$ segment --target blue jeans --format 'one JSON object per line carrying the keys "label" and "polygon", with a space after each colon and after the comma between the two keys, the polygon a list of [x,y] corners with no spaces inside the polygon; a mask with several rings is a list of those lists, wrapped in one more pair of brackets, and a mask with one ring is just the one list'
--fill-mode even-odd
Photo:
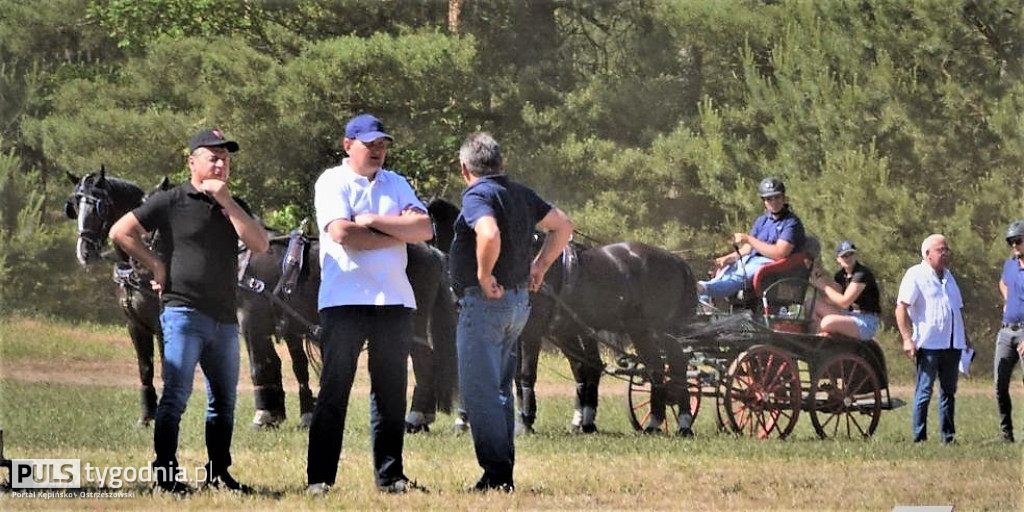
{"label": "blue jeans", "polygon": [[322,366],[320,388],[310,426],[307,462],[307,478],[309,484],[325,483],[331,485],[335,484],[342,447],[347,408],[361,350],[366,343],[370,381],[370,434],[376,485],[384,486],[404,478],[403,456],[407,381],[407,366],[413,335],[411,310],[402,306],[357,306],[328,307],[320,312],[322,328],[321,342]]}
{"label": "blue jeans", "polygon": [[457,344],[460,392],[463,405],[467,412],[478,463],[484,470],[483,477],[493,484],[513,483],[515,419],[515,396],[513,392],[513,381],[518,363],[518,339],[529,317],[530,309],[528,292],[507,290],[502,299],[490,300],[484,297],[479,287],[469,287],[459,302],[461,307],[457,330]]}
{"label": "blue jeans", "polygon": [[944,349],[940,350],[918,349],[916,358],[917,377],[912,418],[913,441],[917,442],[927,440],[927,415],[935,381],[937,375],[940,387],[939,408],[940,432],[942,443],[952,442],[955,434],[955,396],[958,379],[958,366],[961,355],[960,349]]}
{"label": "blue jeans", "polygon": [[998,332],[994,357],[995,391],[999,414],[1000,427],[1003,435],[1009,438],[1013,438],[1012,405],[1010,394],[1010,380],[1015,367],[1024,363],[1017,352],[1017,348],[1020,343],[1024,343],[1024,330],[1016,330],[1005,327]]}
{"label": "blue jeans", "polygon": [[746,255],[730,264],[717,276],[710,280],[699,282],[704,285],[704,295],[716,298],[729,297],[741,291],[747,282],[751,281],[756,271],[774,260],[760,255]]}
{"label": "blue jeans", "polygon": [[217,473],[231,465],[230,445],[232,440],[239,371],[239,354],[238,325],[234,323],[220,323],[192,307],[165,307],[161,315],[164,349],[162,372],[164,386],[155,417],[154,444],[156,455],[155,467],[177,466],[176,450],[178,446],[180,421],[192,391],[195,368],[199,363],[205,377],[207,389],[207,403],[205,437],[209,460]]}

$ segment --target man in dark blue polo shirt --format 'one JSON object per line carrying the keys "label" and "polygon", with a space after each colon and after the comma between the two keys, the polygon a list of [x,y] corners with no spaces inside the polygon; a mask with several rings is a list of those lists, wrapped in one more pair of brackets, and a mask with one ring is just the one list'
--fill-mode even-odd
{"label": "man in dark blue polo shirt", "polygon": [[706,303],[709,297],[715,298],[731,296],[739,292],[761,267],[773,261],[787,257],[805,243],[805,232],[801,221],[791,210],[786,200],[786,189],[784,183],[776,178],[769,177],[762,180],[759,186],[759,194],[765,206],[765,213],[757,218],[750,233],[734,233],[733,244],[738,249],[715,259],[716,276],[710,280],[698,282],[698,292],[701,296],[701,300]]}
{"label": "man in dark blue polo shirt", "polygon": [[[200,131],[190,141],[188,161],[190,180],[176,187],[152,197],[141,206],[118,220],[110,230],[110,236],[124,251],[147,267],[155,275],[150,285],[162,298],[161,326],[163,331],[164,357],[162,372],[164,387],[155,418],[154,439],[156,458],[153,467],[158,489],[178,494],[189,494],[193,489],[176,479],[180,472],[176,455],[180,421],[191,392],[196,364],[200,365],[207,380],[208,402],[206,417],[207,485],[245,492],[252,490],[238,483],[228,472],[239,371],[239,347],[236,314],[237,244],[240,239],[256,254],[268,249],[267,231],[232,197],[228,188],[231,154],[239,149],[237,142],[226,139],[218,129]],[[162,233],[164,261],[143,243],[143,234],[158,230]]]}
{"label": "man in dark blue polo shirt", "polygon": [[[457,334],[460,394],[469,419],[477,460],[485,473],[470,491],[514,491],[514,398],[512,384],[518,362],[518,338],[529,317],[529,291],[538,291],[547,270],[567,245],[573,229],[572,223],[562,211],[546,202],[528,187],[512,182],[505,174],[500,145],[487,133],[470,134],[460,149],[461,175],[468,185],[462,196],[463,209],[455,224],[455,237],[450,250],[452,282],[461,306]],[[531,254],[531,239],[536,228],[548,232],[537,255]]]}
{"label": "man in dark blue polo shirt", "polygon": [[1011,250],[1011,255],[1004,263],[999,288],[1005,302],[1002,320],[1002,326],[997,336],[994,363],[996,397],[998,406],[1002,439],[1008,442],[1014,442],[1012,419],[1012,404],[1010,396],[1010,381],[1014,368],[1021,362],[1024,351],[1024,220],[1019,220],[1012,223],[1007,230],[1005,238]]}

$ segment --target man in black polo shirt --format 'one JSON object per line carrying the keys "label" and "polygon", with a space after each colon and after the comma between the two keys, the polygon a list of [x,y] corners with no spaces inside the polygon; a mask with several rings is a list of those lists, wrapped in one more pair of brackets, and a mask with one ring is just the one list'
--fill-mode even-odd
{"label": "man in black polo shirt", "polygon": [[[500,145],[487,133],[474,133],[467,138],[460,150],[461,175],[468,185],[462,196],[462,211],[455,224],[455,236],[450,253],[450,270],[461,308],[457,331],[460,395],[469,419],[477,460],[485,473],[470,491],[481,492],[492,490],[511,492],[514,488],[514,398],[512,384],[518,362],[518,338],[527,321],[530,309],[528,291],[538,291],[548,269],[568,243],[574,226],[565,214],[545,201],[529,188],[513,182],[505,175]],[[536,227],[549,233],[536,257],[531,252],[531,238]]]}
{"label": "man in black polo shirt", "polygon": [[[190,396],[196,364],[201,366],[207,382],[206,442],[209,459],[206,485],[244,492],[252,490],[238,483],[228,472],[239,371],[239,348],[236,309],[237,244],[240,239],[256,254],[268,249],[267,231],[231,196],[228,186],[231,154],[240,148],[237,142],[226,139],[218,129],[200,131],[190,141],[188,161],[190,180],[176,187],[154,196],[141,206],[118,220],[110,230],[110,236],[123,250],[146,266],[155,275],[150,286],[160,295],[163,308],[161,315],[164,347],[163,377],[164,387],[155,418],[154,440],[156,459],[153,466],[158,489],[184,495],[193,491],[186,483],[178,481],[179,471],[176,457],[180,420]],[[157,230],[163,234],[165,261],[143,244],[142,235]]]}

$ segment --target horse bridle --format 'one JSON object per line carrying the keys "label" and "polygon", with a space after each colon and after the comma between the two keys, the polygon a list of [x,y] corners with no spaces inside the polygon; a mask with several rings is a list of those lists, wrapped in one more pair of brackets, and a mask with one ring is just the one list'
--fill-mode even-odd
{"label": "horse bridle", "polygon": [[[78,237],[98,249],[105,245],[105,236],[112,224],[112,220],[105,213],[105,209],[112,209],[113,203],[107,191],[97,187],[91,187],[88,194],[80,188],[72,197],[75,201],[76,216],[78,221]],[[85,217],[82,213],[86,206],[91,207],[92,215],[98,215],[101,220],[99,231],[88,228],[85,223]]]}

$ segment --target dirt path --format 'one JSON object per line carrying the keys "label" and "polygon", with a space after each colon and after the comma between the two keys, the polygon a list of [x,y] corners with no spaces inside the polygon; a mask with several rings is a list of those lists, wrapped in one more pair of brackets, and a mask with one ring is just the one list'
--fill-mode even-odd
{"label": "dirt path", "polygon": [[[120,360],[103,362],[74,360],[50,360],[44,361],[20,360],[15,363],[0,363],[0,376],[23,382],[39,382],[131,388],[137,388],[139,384],[137,366],[131,361]],[[537,391],[539,396],[572,396],[575,392],[574,384],[565,376],[559,376],[553,381],[545,382]],[[970,380],[961,380],[958,393],[974,396],[992,394],[991,383],[988,379],[975,378]],[[602,395],[621,395],[625,393],[625,384],[621,381],[606,377],[603,381]],[[297,390],[297,382],[289,370],[290,366],[287,353],[282,346],[280,355],[283,363],[285,389]],[[247,358],[243,355],[238,390],[250,393],[253,389],[250,377]],[[913,397],[913,385],[895,385],[890,387],[891,395],[906,400]],[[369,392],[364,355],[355,385],[358,392]],[[196,389],[202,389],[203,383],[201,372],[196,370]],[[156,381],[159,388],[160,379],[158,367]],[[410,365],[410,385],[414,381]]]}

